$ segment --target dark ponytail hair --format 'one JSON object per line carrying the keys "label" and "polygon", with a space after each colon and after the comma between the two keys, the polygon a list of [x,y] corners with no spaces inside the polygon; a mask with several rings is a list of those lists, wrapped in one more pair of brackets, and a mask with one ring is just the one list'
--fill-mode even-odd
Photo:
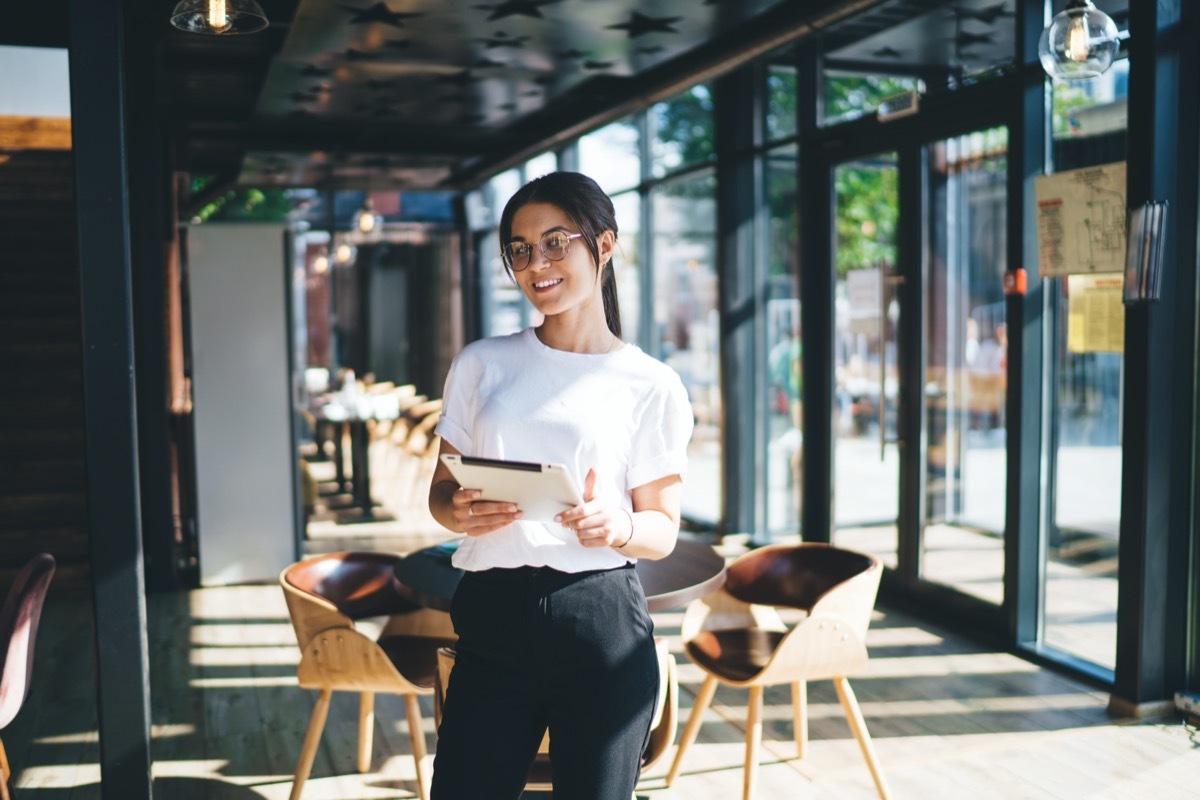
{"label": "dark ponytail hair", "polygon": [[[514,194],[505,207],[500,219],[499,234],[501,251],[511,242],[513,218],[519,209],[531,203],[542,203],[558,207],[577,227],[596,264],[600,264],[598,237],[606,230],[611,230],[616,241],[618,230],[613,202],[594,180],[582,174],[573,172],[553,172],[530,181]],[[601,289],[607,327],[616,337],[621,338],[621,325],[612,255],[608,261],[600,270]]]}

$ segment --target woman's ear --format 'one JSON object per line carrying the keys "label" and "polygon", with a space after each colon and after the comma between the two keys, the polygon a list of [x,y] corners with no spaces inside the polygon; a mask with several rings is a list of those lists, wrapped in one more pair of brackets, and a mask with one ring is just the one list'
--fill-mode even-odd
{"label": "woman's ear", "polygon": [[610,230],[604,230],[598,238],[598,247],[600,258],[600,265],[602,266],[606,264],[611,260],[612,254],[615,244],[615,234]]}

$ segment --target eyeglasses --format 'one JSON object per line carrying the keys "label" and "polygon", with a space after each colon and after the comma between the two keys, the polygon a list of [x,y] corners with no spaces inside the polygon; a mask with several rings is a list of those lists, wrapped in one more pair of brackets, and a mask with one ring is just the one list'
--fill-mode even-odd
{"label": "eyeglasses", "polygon": [[[583,237],[582,233],[567,234],[561,231],[552,231],[543,235],[538,242],[539,250],[546,259],[557,262],[566,258],[569,253],[570,244],[573,239]],[[513,242],[504,247],[502,254],[505,261],[514,272],[524,271],[530,264],[532,259],[533,245],[528,243],[518,242]]]}

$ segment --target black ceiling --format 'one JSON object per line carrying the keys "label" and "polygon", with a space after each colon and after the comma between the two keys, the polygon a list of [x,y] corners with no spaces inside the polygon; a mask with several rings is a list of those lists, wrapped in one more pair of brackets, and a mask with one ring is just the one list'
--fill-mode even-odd
{"label": "black ceiling", "polygon": [[[850,64],[963,66],[964,58],[984,65],[1011,52],[1013,0],[306,0],[259,0],[271,24],[265,32],[247,36],[205,36],[175,31],[167,22],[174,0],[125,3],[142,15],[152,8],[159,18],[142,22],[143,35],[153,39],[157,101],[182,168],[248,184],[393,188],[467,187],[495,171],[804,35],[823,32],[827,57]],[[3,43],[66,46],[66,0],[19,3],[0,35]]]}

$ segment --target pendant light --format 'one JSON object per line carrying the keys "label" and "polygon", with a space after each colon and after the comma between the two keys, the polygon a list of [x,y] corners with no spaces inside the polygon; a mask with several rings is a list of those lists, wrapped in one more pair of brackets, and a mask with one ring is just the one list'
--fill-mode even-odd
{"label": "pendant light", "polygon": [[1082,80],[1098,77],[1109,68],[1118,50],[1119,34],[1116,25],[1110,16],[1095,7],[1090,0],[1069,0],[1065,9],[1053,17],[1049,25],[1041,34],[1038,51],[1043,68],[1050,77],[1065,80]]}
{"label": "pendant light", "polygon": [[263,10],[254,0],[181,0],[174,8],[170,21],[174,27],[187,32],[212,35],[233,35],[254,33],[265,29],[269,23]]}
{"label": "pendant light", "polygon": [[365,198],[362,207],[356,212],[355,225],[356,229],[363,233],[370,233],[374,231],[378,222],[378,216],[375,212],[372,200],[368,192]]}

